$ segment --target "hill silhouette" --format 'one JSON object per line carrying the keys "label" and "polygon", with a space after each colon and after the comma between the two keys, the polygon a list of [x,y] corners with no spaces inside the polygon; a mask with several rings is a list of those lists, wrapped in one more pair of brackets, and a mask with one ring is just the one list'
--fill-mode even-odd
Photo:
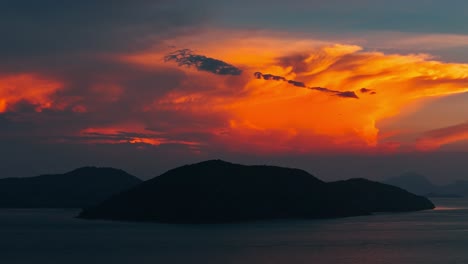
{"label": "hill silhouette", "polygon": [[424,176],[415,172],[407,172],[398,176],[390,178],[384,181],[384,183],[400,187],[413,193],[420,195],[425,195],[429,193],[437,192],[438,187],[431,182]]}
{"label": "hill silhouette", "polygon": [[97,206],[83,210],[79,217],[89,219],[104,219],[134,221],[153,221],[173,223],[217,223],[264,219],[287,218],[317,218],[340,217],[370,214],[374,212],[393,211],[405,211],[431,209],[435,206],[426,198],[415,195],[396,187],[361,179],[356,179],[331,183],[323,182],[303,170],[270,166],[246,166],[218,160],[213,160],[176,168],[143,183],[125,192],[116,195]]}
{"label": "hill silhouette", "polygon": [[103,201],[111,195],[133,187],[142,182],[138,178],[129,174],[122,170],[109,168],[84,167],[62,174],[42,175],[34,177],[20,178],[10,178],[0,179],[0,208],[81,208],[93,206]]}
{"label": "hill silhouette", "polygon": [[448,184],[444,185],[438,185],[434,184],[424,176],[420,174],[413,172],[408,172],[396,177],[390,178],[384,181],[384,183],[396,186],[407,190],[416,194],[425,196],[430,197],[462,197],[468,195],[468,181],[462,180],[458,180]]}
{"label": "hill silhouette", "polygon": [[440,186],[438,192],[443,194],[455,196],[459,197],[468,196],[468,181],[464,180],[457,180],[453,182],[446,185]]}

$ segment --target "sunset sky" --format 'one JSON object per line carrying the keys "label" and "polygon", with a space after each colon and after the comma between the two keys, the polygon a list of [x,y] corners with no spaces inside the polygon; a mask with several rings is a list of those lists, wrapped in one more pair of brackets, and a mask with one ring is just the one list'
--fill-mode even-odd
{"label": "sunset sky", "polygon": [[250,164],[271,164],[302,168],[326,180],[362,177],[381,179],[408,171],[419,171],[437,182],[468,178],[468,5],[466,0],[392,0],[313,0],[267,1],[161,0],[105,1],[7,0],[0,3],[0,144],[0,177],[23,176],[66,171],[86,165],[119,167],[142,178],[147,179],[175,166],[215,158]]}

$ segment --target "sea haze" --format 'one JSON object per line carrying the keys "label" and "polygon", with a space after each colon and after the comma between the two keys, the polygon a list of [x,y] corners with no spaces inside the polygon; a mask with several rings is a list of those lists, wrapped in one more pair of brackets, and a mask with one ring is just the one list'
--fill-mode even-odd
{"label": "sea haze", "polygon": [[101,221],[87,221],[74,218],[80,211],[76,209],[0,209],[0,263],[28,264],[33,263],[114,263],[118,264],[175,263],[244,263],[248,264],[295,263],[341,263],[345,264],[366,263],[380,264],[411,263],[415,264],[468,263],[468,252],[466,248],[468,241],[468,198],[432,199],[438,207],[434,210],[407,213],[387,214],[326,220],[286,220],[214,225],[174,225],[151,223],[136,223]]}

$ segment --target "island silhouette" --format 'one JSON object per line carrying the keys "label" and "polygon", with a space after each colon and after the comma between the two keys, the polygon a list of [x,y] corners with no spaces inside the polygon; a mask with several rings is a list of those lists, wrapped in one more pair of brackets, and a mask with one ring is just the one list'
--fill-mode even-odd
{"label": "island silhouette", "polygon": [[181,166],[115,195],[95,206],[91,206],[83,210],[78,217],[84,219],[98,219],[132,221],[151,221],[169,223],[220,223],[272,219],[307,219],[330,218],[366,215],[378,212],[400,212],[433,209],[435,205],[425,197],[419,196],[397,187],[364,179],[353,179],[327,183],[302,170],[272,166],[247,166],[219,160],[211,160],[195,164]]}
{"label": "island silhouette", "polygon": [[43,175],[32,177],[0,179],[0,208],[82,208],[96,205],[114,194],[130,188],[142,182],[140,179],[122,170],[111,168],[84,167],[62,174],[55,174]]}

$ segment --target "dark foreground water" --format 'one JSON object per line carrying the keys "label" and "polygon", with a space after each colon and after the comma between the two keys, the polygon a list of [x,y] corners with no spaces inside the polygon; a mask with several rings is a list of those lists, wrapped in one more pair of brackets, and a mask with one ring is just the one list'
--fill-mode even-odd
{"label": "dark foreground water", "polygon": [[215,264],[236,263],[250,264],[297,263],[319,264],[324,263],[360,264],[373,263],[403,264],[432,263],[442,264],[459,263],[468,263],[468,199],[432,199],[440,207],[432,211],[396,214],[388,214],[340,219],[312,221],[279,221],[221,225],[172,225],[145,223],[128,223],[101,221],[87,221],[73,218],[79,210],[56,210],[52,209],[26,210],[0,210],[0,263],[5,264],[59,263],[63,264],[74,263],[90,264],[97,263],[155,264],[192,263]]}

